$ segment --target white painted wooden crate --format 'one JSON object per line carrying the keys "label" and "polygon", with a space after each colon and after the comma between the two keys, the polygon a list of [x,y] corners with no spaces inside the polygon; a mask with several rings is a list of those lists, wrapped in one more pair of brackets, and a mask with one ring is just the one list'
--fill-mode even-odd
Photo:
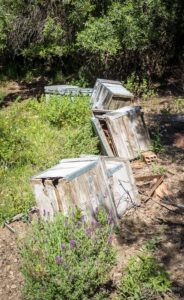
{"label": "white painted wooden crate", "polygon": [[53,85],[49,86],[45,86],[44,89],[46,97],[46,100],[49,100],[50,96],[53,95],[77,95],[81,94],[83,95],[87,95],[91,96],[93,89],[89,88],[82,88],[77,86],[67,85]]}
{"label": "white painted wooden crate", "polygon": [[122,86],[121,82],[117,81],[102,79],[97,79],[95,85],[93,89],[93,92],[91,96],[91,101],[93,109],[109,109],[109,110],[113,109],[117,109],[125,106],[130,105],[133,98],[133,94],[128,91],[127,89]]}
{"label": "white painted wooden crate", "polygon": [[96,115],[92,118],[92,122],[95,130],[100,140],[104,154],[110,156],[116,156],[124,158],[129,160],[134,159],[140,156],[142,152],[149,150],[151,145],[150,142],[150,138],[143,117],[140,106],[129,106],[113,111],[100,115]]}
{"label": "white painted wooden crate", "polygon": [[41,216],[45,220],[52,220],[55,213],[60,211],[67,215],[69,211],[78,207],[81,209],[83,214],[89,219],[93,219],[95,214],[96,209],[102,206],[111,213],[114,220],[117,224],[117,216],[121,216],[128,208],[138,204],[138,195],[131,170],[127,162],[113,158],[106,158],[98,156],[89,156],[80,158],[62,160],[59,164],[38,175],[33,177],[31,180],[36,200]]}
{"label": "white painted wooden crate", "polygon": [[52,221],[54,214],[58,211],[62,211],[66,216],[70,210],[79,207],[88,218],[92,218],[98,206],[103,206],[111,212],[114,218],[116,218],[116,213],[115,208],[109,187],[107,178],[101,159],[98,157],[92,158],[84,158],[68,159],[62,160],[59,164],[40,174],[32,178],[32,184],[37,203],[42,217],[46,219],[50,218]]}

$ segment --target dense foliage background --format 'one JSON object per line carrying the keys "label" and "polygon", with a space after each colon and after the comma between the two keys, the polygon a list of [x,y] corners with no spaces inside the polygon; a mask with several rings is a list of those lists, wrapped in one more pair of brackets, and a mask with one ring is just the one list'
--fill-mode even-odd
{"label": "dense foliage background", "polygon": [[2,73],[10,77],[17,76],[25,76],[29,71],[29,75],[47,75],[55,73],[55,79],[62,81],[74,78],[84,85],[93,82],[97,76],[110,77],[121,79],[125,79],[133,73],[137,76],[146,78],[159,79],[168,72],[169,66],[171,70],[176,66],[181,66],[183,57],[183,45],[182,38],[184,34],[184,4],[183,0],[96,0],[32,0],[28,1],[18,0],[0,0],[0,56]]}

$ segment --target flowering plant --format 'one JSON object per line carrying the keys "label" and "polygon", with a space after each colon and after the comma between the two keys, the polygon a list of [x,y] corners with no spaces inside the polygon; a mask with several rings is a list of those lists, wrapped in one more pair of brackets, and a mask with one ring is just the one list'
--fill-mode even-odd
{"label": "flowering plant", "polygon": [[21,250],[22,260],[22,269],[25,279],[25,299],[41,300],[60,299],[68,300],[91,299],[107,299],[107,292],[104,287],[109,278],[109,272],[115,260],[115,252],[112,246],[112,220],[105,212],[99,211],[93,221],[89,223],[77,212],[65,217],[59,213],[56,215],[53,223],[45,223],[39,220],[39,224],[34,224]]}

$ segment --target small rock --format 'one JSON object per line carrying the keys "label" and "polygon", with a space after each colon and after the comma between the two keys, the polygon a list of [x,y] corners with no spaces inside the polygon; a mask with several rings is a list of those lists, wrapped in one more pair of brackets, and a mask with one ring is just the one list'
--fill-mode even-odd
{"label": "small rock", "polygon": [[18,287],[14,284],[12,285],[11,286],[12,289],[16,289]]}

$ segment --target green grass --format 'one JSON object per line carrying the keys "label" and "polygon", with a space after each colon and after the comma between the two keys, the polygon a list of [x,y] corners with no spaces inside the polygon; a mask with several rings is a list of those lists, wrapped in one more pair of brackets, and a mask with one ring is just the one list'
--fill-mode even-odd
{"label": "green grass", "polygon": [[159,241],[159,236],[156,236],[141,247],[141,252],[136,254],[131,257],[129,261],[126,269],[122,277],[118,287],[118,295],[117,300],[140,300],[157,299],[158,294],[159,296],[171,291],[171,282],[167,273],[161,263],[157,261],[154,255],[154,251],[156,250],[156,246]]}
{"label": "green grass", "polygon": [[6,92],[2,89],[0,87],[0,105],[2,101],[3,102],[4,99],[6,95]]}
{"label": "green grass", "polygon": [[63,158],[78,156],[81,154],[93,154],[97,153],[97,140],[93,135],[90,119],[91,112],[89,106],[89,98],[80,96],[74,98],[68,97],[53,97],[48,103],[43,99],[39,102],[35,99],[29,99],[20,103],[16,102],[7,108],[0,110],[0,202],[0,223],[18,213],[27,211],[34,203],[34,198],[30,184],[30,179],[32,175],[53,165]]}

